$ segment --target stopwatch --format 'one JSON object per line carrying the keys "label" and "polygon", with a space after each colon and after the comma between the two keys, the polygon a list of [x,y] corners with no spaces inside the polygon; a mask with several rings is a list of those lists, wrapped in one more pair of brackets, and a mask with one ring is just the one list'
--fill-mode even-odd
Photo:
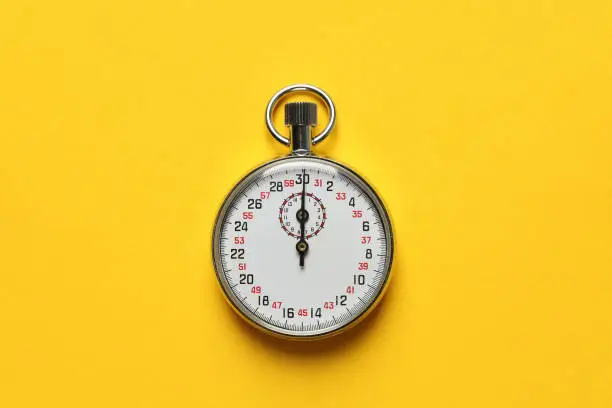
{"label": "stopwatch", "polygon": [[[320,142],[332,131],[336,117],[335,105],[326,93],[313,85],[297,84],[282,89],[271,98],[266,109],[266,124],[273,137],[291,148],[290,154],[257,167],[236,184],[224,201],[217,216],[213,232],[213,260],[217,278],[230,304],[246,321],[268,333],[291,339],[318,339],[340,333],[360,321],[378,304],[389,281],[394,247],[391,223],[385,206],[373,188],[358,174],[343,164],[315,155],[310,147]],[[329,113],[329,122],[321,134],[313,137],[312,133],[317,121],[317,105],[310,102],[285,103],[285,123],[289,128],[290,138],[286,138],[273,127],[272,116],[278,102],[288,94],[296,91],[313,93],[325,102]]]}

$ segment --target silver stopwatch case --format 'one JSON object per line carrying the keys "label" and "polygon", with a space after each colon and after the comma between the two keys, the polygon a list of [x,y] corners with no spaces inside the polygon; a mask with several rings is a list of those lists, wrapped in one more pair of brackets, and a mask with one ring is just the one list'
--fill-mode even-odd
{"label": "silver stopwatch case", "polygon": [[[390,218],[380,198],[369,184],[358,174],[344,165],[311,154],[309,144],[321,141],[331,131],[335,117],[335,109],[332,101],[323,91],[310,85],[296,85],[282,90],[272,98],[266,111],[267,123],[274,137],[293,148],[290,156],[266,163],[246,175],[230,192],[221,206],[213,229],[213,261],[218,280],[229,303],[246,321],[268,333],[291,339],[316,339],[339,333],[361,321],[381,299],[390,278],[394,244]],[[273,128],[271,119],[274,106],[283,95],[296,90],[308,90],[320,96],[330,109],[330,123],[321,135],[312,139],[312,128],[316,122],[316,105],[305,103],[285,104],[285,123],[291,127],[291,140],[286,139]]]}

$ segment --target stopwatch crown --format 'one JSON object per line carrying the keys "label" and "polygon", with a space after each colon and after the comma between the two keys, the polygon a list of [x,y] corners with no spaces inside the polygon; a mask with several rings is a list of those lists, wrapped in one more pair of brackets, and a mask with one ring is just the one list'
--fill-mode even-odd
{"label": "stopwatch crown", "polygon": [[317,126],[317,106],[315,103],[307,102],[294,102],[285,104],[285,126]]}

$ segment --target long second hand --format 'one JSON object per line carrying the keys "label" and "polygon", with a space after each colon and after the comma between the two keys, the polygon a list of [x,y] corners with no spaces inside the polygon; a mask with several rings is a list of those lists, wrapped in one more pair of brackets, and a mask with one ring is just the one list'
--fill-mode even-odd
{"label": "long second hand", "polygon": [[305,169],[303,169],[302,176],[302,185],[301,206],[298,219],[300,223],[300,227],[301,231],[300,238],[296,246],[300,257],[299,265],[302,267],[304,266],[305,255],[308,250],[308,245],[305,239],[305,224],[308,218],[308,214],[305,208],[306,186],[306,177]]}

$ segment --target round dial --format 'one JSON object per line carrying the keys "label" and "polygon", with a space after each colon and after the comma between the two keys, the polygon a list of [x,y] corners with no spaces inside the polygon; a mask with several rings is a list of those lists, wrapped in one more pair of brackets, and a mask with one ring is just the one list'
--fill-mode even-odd
{"label": "round dial", "polygon": [[393,253],[393,242],[390,222],[383,204],[370,186],[357,174],[345,167],[329,160],[315,157],[288,157],[260,166],[236,185],[222,206],[214,229],[213,254],[217,276],[230,302],[247,320],[266,331],[285,336],[301,338],[317,337],[334,333],[359,320],[377,303],[388,281]]}
{"label": "round dial", "polygon": [[[301,223],[296,214],[301,210],[301,200],[302,192],[291,194],[281,205],[279,213],[279,218],[282,228],[291,236],[295,238],[301,239]],[[309,214],[309,220],[305,223],[305,239],[308,239],[318,234],[325,225],[326,217],[325,207],[319,198],[311,193],[305,193],[305,214]],[[305,187],[310,183],[305,183]]]}

